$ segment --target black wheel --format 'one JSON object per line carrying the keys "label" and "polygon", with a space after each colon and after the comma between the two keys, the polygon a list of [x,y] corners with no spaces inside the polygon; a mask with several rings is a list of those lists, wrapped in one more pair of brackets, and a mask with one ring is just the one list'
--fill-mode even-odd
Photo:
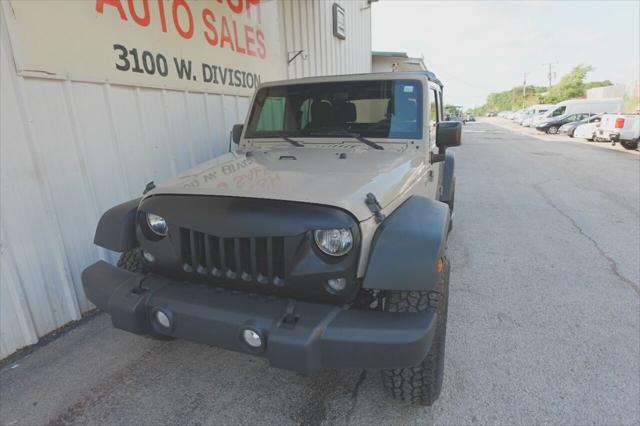
{"label": "black wheel", "polygon": [[634,150],[638,148],[639,142],[638,140],[634,141],[620,141],[620,143],[625,149],[630,150]]}
{"label": "black wheel", "polygon": [[[128,250],[122,253],[117,263],[118,267],[134,273],[145,273],[146,269],[141,249],[139,247],[134,249]],[[166,341],[176,340],[172,337],[159,334],[153,333],[149,336],[155,340]]]}
{"label": "black wheel", "polygon": [[557,134],[558,132],[558,127],[554,126],[550,126],[547,131],[548,134]]}
{"label": "black wheel", "polygon": [[383,370],[382,377],[384,387],[395,399],[421,405],[430,406],[435,402],[441,391],[444,373],[444,363],[446,332],[448,298],[449,274],[450,266],[445,257],[443,272],[435,290],[429,292],[413,291],[391,291],[387,293],[383,310],[390,312],[419,312],[431,309],[437,309],[437,321],[435,333],[431,347],[424,360],[418,365],[413,367]]}

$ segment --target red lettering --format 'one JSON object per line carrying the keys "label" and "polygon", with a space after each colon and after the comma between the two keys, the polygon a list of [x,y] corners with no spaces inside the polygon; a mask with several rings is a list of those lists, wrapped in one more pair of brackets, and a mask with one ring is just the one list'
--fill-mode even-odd
{"label": "red lettering", "polygon": [[167,32],[167,28],[165,15],[164,4],[164,0],[156,0],[158,1],[158,5],[162,30],[165,34]]}
{"label": "red lettering", "polygon": [[237,0],[237,4],[233,4],[233,0],[227,0],[227,4],[229,8],[233,12],[237,14],[240,14],[243,10],[243,0]]}
{"label": "red lettering", "polygon": [[225,15],[222,18],[222,27],[221,36],[220,47],[224,47],[225,43],[229,43],[232,51],[236,51],[235,50],[228,25]]}
{"label": "red lettering", "polygon": [[[141,26],[145,27],[149,25],[150,21],[149,7],[148,0],[141,0],[143,7],[144,13],[143,17],[138,16],[136,12],[134,4],[134,0],[128,0],[129,9],[131,16],[136,23]],[[139,3],[141,2],[136,2]]]}
{"label": "red lettering", "polygon": [[252,17],[251,10],[254,6],[257,10],[258,19],[258,23],[261,23],[261,8],[260,6],[261,0],[245,0],[246,5],[247,15],[251,20]]}
{"label": "red lettering", "polygon": [[254,49],[253,51],[253,46],[255,42],[255,38],[254,40],[253,35],[254,30],[253,27],[245,25],[244,30],[245,34],[246,48],[247,54],[251,56],[256,56],[256,53]]}
{"label": "red lettering", "polygon": [[265,59],[267,55],[265,46],[264,41],[264,35],[262,31],[257,29],[256,33],[256,37],[258,45],[258,55],[261,59]]}
{"label": "red lettering", "polygon": [[215,16],[213,12],[209,9],[203,9],[203,13],[202,11],[204,25],[211,31],[212,35],[210,35],[205,29],[204,36],[206,40],[209,44],[213,46],[217,45],[218,41],[218,34],[216,29],[214,25],[215,20]]}
{"label": "red lettering", "polygon": [[237,25],[235,21],[235,19],[232,24],[233,26],[234,37],[236,49],[236,52],[243,54],[245,54],[246,50],[242,47],[240,45],[238,42],[238,38]]}
{"label": "red lettering", "polygon": [[104,4],[108,5],[116,8],[122,20],[127,21],[127,18],[125,14],[124,9],[120,1],[121,0],[96,0],[96,12],[103,14]]}
{"label": "red lettering", "polygon": [[[174,25],[176,29],[181,36],[186,39],[190,39],[193,35],[194,29],[194,25],[192,13],[186,0],[174,0],[173,3],[172,13],[173,17]],[[181,7],[186,11],[188,17],[189,23],[188,29],[186,31],[182,29],[179,22],[178,15],[178,8]]]}

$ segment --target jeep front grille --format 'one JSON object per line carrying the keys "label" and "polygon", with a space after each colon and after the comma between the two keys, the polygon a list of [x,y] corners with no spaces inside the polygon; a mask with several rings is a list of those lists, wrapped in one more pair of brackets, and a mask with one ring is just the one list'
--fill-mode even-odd
{"label": "jeep front grille", "polygon": [[180,228],[180,255],[184,271],[204,275],[208,274],[214,278],[252,282],[263,284],[271,283],[277,286],[283,286],[285,277],[284,250],[284,237],[223,238],[184,228]]}

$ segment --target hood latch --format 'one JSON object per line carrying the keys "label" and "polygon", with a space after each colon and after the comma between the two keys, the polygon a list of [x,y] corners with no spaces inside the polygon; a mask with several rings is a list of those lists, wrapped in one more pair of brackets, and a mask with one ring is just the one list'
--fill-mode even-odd
{"label": "hood latch", "polygon": [[377,223],[381,223],[385,219],[385,215],[381,212],[382,208],[374,194],[368,193],[366,197],[365,203],[370,211],[374,214],[375,219]]}

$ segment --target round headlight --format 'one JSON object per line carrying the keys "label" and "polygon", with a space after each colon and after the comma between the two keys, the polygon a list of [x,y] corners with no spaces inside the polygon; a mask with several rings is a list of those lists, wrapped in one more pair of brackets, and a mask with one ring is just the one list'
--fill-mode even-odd
{"label": "round headlight", "polygon": [[160,216],[151,213],[147,213],[147,222],[150,229],[156,234],[163,237],[167,235],[168,231],[168,227],[165,219]]}
{"label": "round headlight", "polygon": [[351,231],[348,229],[331,229],[327,230],[315,230],[314,235],[315,241],[320,250],[326,254],[332,256],[341,256],[347,254],[351,249],[353,245],[353,237]]}

